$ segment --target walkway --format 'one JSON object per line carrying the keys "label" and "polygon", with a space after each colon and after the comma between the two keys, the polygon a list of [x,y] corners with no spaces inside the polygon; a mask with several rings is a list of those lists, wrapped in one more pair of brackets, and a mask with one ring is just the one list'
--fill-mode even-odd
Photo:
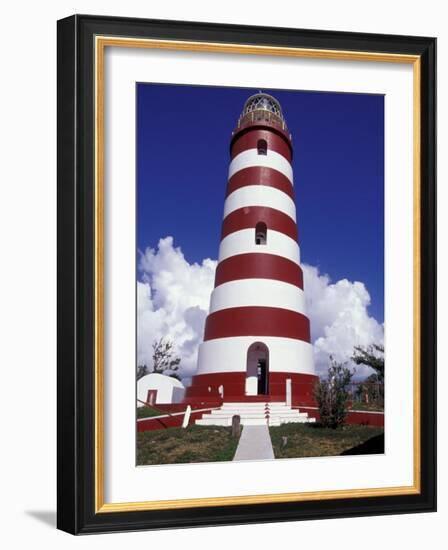
{"label": "walkway", "polygon": [[268,427],[267,425],[247,425],[243,427],[242,432],[233,461],[246,460],[252,460],[273,459],[275,458],[272,445]]}

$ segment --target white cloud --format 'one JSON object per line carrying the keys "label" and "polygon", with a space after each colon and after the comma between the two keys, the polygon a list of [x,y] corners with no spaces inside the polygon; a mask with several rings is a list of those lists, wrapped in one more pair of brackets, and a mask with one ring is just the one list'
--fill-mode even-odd
{"label": "white cloud", "polygon": [[172,340],[181,359],[182,377],[189,377],[195,372],[198,346],[203,336],[204,325],[209,306],[210,294],[213,287],[216,262],[209,259],[203,260],[202,264],[190,264],[186,261],[180,248],[173,247],[173,237],[167,237],[159,241],[157,250],[148,247],[140,258],[139,270],[142,274],[142,281],[137,283],[137,311],[138,333],[137,356],[138,364],[145,364],[152,368],[152,343],[161,337],[166,337]]}
{"label": "white cloud", "polygon": [[[139,267],[143,279],[137,283],[138,347],[138,364],[146,364],[152,368],[152,342],[163,336],[172,340],[181,359],[181,376],[187,378],[195,373],[198,347],[202,340],[205,320],[208,310],[217,262],[210,259],[203,260],[201,264],[187,262],[179,246],[174,248],[172,236],[159,240],[157,249],[148,248],[141,255]],[[362,282],[351,282],[345,279],[332,283],[327,275],[320,274],[317,268],[304,264],[303,269],[308,314],[310,318],[317,374],[325,374],[331,354],[338,361],[350,360],[355,345],[366,345],[384,342],[384,328],[370,315],[367,308],[370,303],[370,295]],[[357,377],[370,373],[370,369],[357,366]]]}
{"label": "white cloud", "polygon": [[[332,284],[328,275],[321,275],[316,267],[302,264],[304,275],[304,284],[306,296],[307,310],[311,324],[311,336],[314,347],[315,366],[318,374],[325,374],[328,367],[330,354],[337,361],[349,361],[349,366],[354,367],[350,359],[353,353],[354,346],[367,346],[375,343],[384,344],[384,327],[369,315],[368,308],[370,301],[370,296],[363,282],[351,282],[344,278]],[[364,377],[374,371],[366,367],[356,366],[356,378]]]}

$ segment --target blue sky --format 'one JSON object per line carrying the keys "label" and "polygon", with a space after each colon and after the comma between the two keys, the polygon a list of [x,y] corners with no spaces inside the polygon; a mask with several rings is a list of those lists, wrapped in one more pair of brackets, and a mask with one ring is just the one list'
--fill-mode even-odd
{"label": "blue sky", "polygon": [[[262,89],[279,99],[293,139],[294,152],[293,165],[302,262],[316,266],[334,281],[344,279],[363,281],[373,299],[368,311],[381,323],[384,319],[384,100],[382,95],[353,94]],[[156,247],[160,238],[171,234],[189,262],[200,262],[206,257],[217,259],[229,158],[229,140],[246,98],[259,89],[168,85],[142,83],[137,85],[137,248]]]}

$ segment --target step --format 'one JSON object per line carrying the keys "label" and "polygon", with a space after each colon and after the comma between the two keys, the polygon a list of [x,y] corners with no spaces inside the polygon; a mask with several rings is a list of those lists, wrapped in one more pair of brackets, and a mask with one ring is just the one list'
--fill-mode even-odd
{"label": "step", "polygon": [[213,413],[212,412],[211,416],[216,417],[224,417],[231,418],[234,416],[240,416],[240,418],[252,417],[255,416],[255,417],[260,416],[265,417],[267,413],[263,411],[240,412],[235,412],[235,414],[228,414],[225,412],[223,412],[218,411]]}
{"label": "step", "polygon": [[[284,422],[296,420],[307,421],[308,418],[307,415],[280,414],[251,413],[245,413],[239,415],[241,423],[244,419],[257,418],[267,418],[265,417],[274,418],[280,418]],[[232,420],[234,415],[227,415],[223,413],[213,413],[215,414],[205,415],[202,417],[219,419],[226,418]]]}
{"label": "step", "polygon": [[299,411],[299,409],[294,409],[291,407],[284,404],[278,403],[271,403],[267,404],[261,403],[223,403],[220,410],[256,410],[268,408],[271,410],[288,410]]}
{"label": "step", "polygon": [[231,426],[233,416],[239,415],[241,425],[261,425],[278,426],[285,423],[298,423],[315,422],[315,418],[309,418],[307,413],[294,409],[282,402],[269,403],[259,402],[225,402],[219,409],[215,409],[196,420],[196,424],[201,425],[214,425]]}
{"label": "step", "polygon": [[286,413],[301,414],[308,414],[306,413],[302,413],[297,410],[286,408],[266,408],[228,408],[214,409],[229,414],[243,414],[248,413],[269,411],[280,414]]}
{"label": "step", "polygon": [[268,412],[270,414],[276,414],[296,416],[301,416],[306,417],[308,413],[304,412],[300,412],[297,410],[284,408],[284,409],[263,408],[261,409],[238,409],[218,409],[214,410],[211,414],[241,415],[259,413],[259,414]]}
{"label": "step", "polygon": [[275,406],[279,405],[282,406],[287,406],[284,404],[280,404],[282,403],[277,404],[261,402],[249,402],[245,403],[229,402],[225,402],[222,404],[222,408],[261,408],[267,406]]}

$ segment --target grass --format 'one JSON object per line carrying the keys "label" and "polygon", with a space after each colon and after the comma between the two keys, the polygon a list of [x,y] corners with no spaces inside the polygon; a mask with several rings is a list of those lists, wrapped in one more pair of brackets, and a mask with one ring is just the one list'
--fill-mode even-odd
{"label": "grass", "polygon": [[384,404],[377,403],[353,402],[351,408],[351,410],[358,411],[384,411]]}
{"label": "grass", "polygon": [[151,407],[147,406],[137,407],[137,418],[145,418],[167,414],[162,411],[158,410],[157,410]]}
{"label": "grass", "polygon": [[137,465],[164,464],[229,461],[233,459],[239,439],[231,437],[231,428],[216,426],[202,426],[192,425],[185,428],[171,428],[160,430],[141,432],[137,434]]}
{"label": "grass", "polygon": [[[383,434],[383,428],[359,425],[347,425],[337,429],[324,428],[317,424],[300,424],[290,423],[275,427],[269,427],[275,458],[288,458],[334,456],[339,455],[364,443],[374,437]],[[363,454],[369,454],[369,451],[363,450]],[[284,445],[284,438],[287,438]]]}

